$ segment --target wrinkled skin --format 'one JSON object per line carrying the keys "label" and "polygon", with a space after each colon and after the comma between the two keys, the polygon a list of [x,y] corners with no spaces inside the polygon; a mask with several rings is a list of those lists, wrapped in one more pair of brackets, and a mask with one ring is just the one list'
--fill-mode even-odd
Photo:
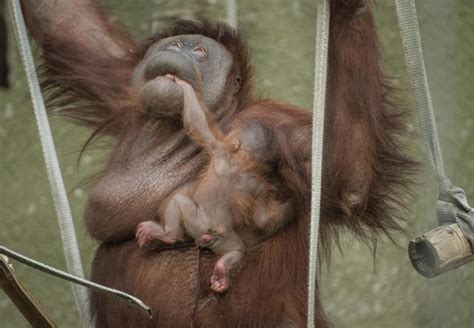
{"label": "wrinkled skin", "polygon": [[[172,74],[187,82],[200,93],[203,101],[210,111],[215,111],[219,101],[222,99],[232,66],[232,56],[223,46],[211,39],[197,35],[184,35],[164,39],[151,46],[134,72],[132,83],[140,88],[140,97],[145,109],[159,116],[180,117],[183,106],[183,97],[182,88],[173,81],[164,77],[167,74]],[[238,78],[235,78],[233,83],[238,87]]]}

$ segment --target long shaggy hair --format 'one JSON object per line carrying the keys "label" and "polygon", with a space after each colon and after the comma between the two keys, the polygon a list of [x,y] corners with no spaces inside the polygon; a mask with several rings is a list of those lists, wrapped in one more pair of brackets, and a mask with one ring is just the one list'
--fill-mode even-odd
{"label": "long shaggy hair", "polygon": [[[282,192],[297,205],[295,217],[281,232],[248,248],[248,264],[237,277],[235,286],[222,298],[205,306],[201,316],[210,327],[226,319],[230,326],[242,322],[277,325],[280,312],[295,326],[303,326],[306,320],[307,265],[311,164],[311,114],[293,106],[273,101],[256,99],[253,94],[253,73],[246,44],[238,32],[225,24],[193,21],[180,21],[165,31],[156,34],[139,45],[122,30],[102,17],[111,38],[123,49],[125,55],[119,58],[111,56],[107,49],[94,49],[82,46],[81,41],[36,34],[43,49],[42,84],[49,94],[49,105],[58,109],[60,113],[92,128],[95,135],[120,135],[139,130],[140,126],[133,123],[152,119],[139,109],[130,82],[133,70],[151,45],[162,38],[184,34],[198,34],[214,39],[228,49],[234,60],[234,71],[241,76],[241,89],[238,95],[238,111],[234,121],[248,122],[254,120],[265,123],[275,134],[280,148],[275,166]],[[371,12],[363,9],[366,4],[364,0],[333,0],[331,4],[331,21],[326,121],[324,144],[322,204],[320,238],[322,253],[328,255],[332,242],[337,242],[342,231],[349,231],[374,247],[380,234],[390,235],[392,231],[402,230],[400,211],[404,194],[409,194],[417,164],[407,156],[400,141],[400,135],[404,134],[405,111],[393,101],[393,91],[381,69],[377,34]],[[182,280],[183,276],[190,277],[194,271],[178,260],[167,262],[158,257],[143,258],[134,241],[126,243],[102,243],[93,266],[93,279],[111,286],[132,286],[129,291],[148,298],[162,316],[171,320],[181,320],[182,303],[194,280]],[[133,316],[117,309],[121,306],[95,294],[97,321],[119,320],[124,316],[136,325],[150,328],[159,324],[155,320],[138,324]],[[119,226],[134,223],[133,210],[143,211],[130,205],[126,214],[103,229],[113,237]],[[321,327],[328,326],[318,298],[316,298],[317,324]],[[160,162],[171,158],[189,143],[183,141]],[[180,285],[170,295],[160,293],[175,283]],[[182,161],[195,160],[197,149]],[[173,276],[170,270],[183,273],[181,277]],[[172,140],[177,135],[170,132],[166,136]],[[179,260],[187,258],[174,253]],[[179,177],[180,167],[174,167]],[[171,302],[168,296],[180,301]],[[154,284],[155,277],[161,284]],[[154,277],[143,281],[142,277]],[[164,123],[160,128],[167,131]],[[160,161],[154,168],[159,169]]]}

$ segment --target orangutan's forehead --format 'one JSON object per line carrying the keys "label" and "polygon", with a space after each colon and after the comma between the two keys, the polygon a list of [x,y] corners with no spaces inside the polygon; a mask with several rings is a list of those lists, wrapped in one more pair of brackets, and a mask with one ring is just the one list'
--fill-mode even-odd
{"label": "orangutan's forehead", "polygon": [[174,41],[178,41],[182,42],[185,46],[190,46],[190,47],[198,45],[217,47],[225,48],[222,45],[213,39],[197,34],[187,34],[183,35],[179,35],[166,38],[163,39],[157,42],[158,45],[165,45],[170,43]]}
{"label": "orangutan's forehead", "polygon": [[157,51],[161,51],[166,49],[171,43],[178,41],[182,43],[185,48],[192,48],[198,45],[203,47],[211,53],[214,58],[225,58],[230,61],[232,61],[232,56],[228,49],[215,40],[198,34],[185,34],[164,38],[160,40],[151,46],[146,52],[145,57],[153,56]]}

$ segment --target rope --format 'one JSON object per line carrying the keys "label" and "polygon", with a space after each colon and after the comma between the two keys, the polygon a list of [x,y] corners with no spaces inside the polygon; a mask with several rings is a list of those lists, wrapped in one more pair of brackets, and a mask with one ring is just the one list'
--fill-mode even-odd
{"label": "rope", "polygon": [[445,177],[443,161],[434,114],[432,102],[426,73],[421,45],[419,29],[416,12],[415,5],[412,0],[397,0],[396,4],[402,41],[405,53],[405,57],[418,111],[418,116],[423,137],[427,145],[430,162],[440,179]]}
{"label": "rope", "polygon": [[439,180],[440,188],[437,205],[437,210],[438,222],[441,224],[457,222],[466,237],[474,248],[474,218],[472,215],[474,209],[468,204],[464,189],[454,186],[446,176],[444,168],[442,155],[427,76],[424,63],[419,28],[414,0],[396,0],[396,6],[402,42],[409,75],[412,88],[414,92],[418,115],[422,133],[427,149],[431,165]]}
{"label": "rope", "polygon": [[151,309],[139,299],[133,296],[118,290],[101,285],[82,278],[83,277],[77,277],[66,272],[57,269],[25,256],[9,249],[3,246],[0,246],[0,253],[29,266],[33,268],[54,276],[97,291],[117,297],[125,300],[140,308],[148,313],[151,318],[152,314]]}
{"label": "rope", "polygon": [[237,28],[237,5],[236,0],[226,0],[226,7],[227,23],[234,28],[238,29]]}
{"label": "rope", "polygon": [[310,235],[309,262],[308,284],[307,321],[307,327],[310,328],[314,327],[314,309],[316,294],[316,280],[318,257],[319,221],[320,217],[321,188],[323,145],[325,105],[326,101],[327,59],[329,37],[330,13],[330,7],[329,0],[318,0],[317,12],[316,31],[315,70],[314,95],[313,108],[313,115],[312,156],[311,214]]}
{"label": "rope", "polygon": [[[19,0],[10,0],[10,14],[11,14],[19,49],[23,63],[31,96],[47,173],[58,221],[64,256],[65,256],[67,270],[76,276],[84,278],[84,274],[71,212],[66,193],[57,157],[51,132],[43,99],[28,38],[27,32]],[[72,284],[72,289],[76,307],[84,327],[90,326],[89,320],[90,316],[89,311],[89,299],[86,289]]]}

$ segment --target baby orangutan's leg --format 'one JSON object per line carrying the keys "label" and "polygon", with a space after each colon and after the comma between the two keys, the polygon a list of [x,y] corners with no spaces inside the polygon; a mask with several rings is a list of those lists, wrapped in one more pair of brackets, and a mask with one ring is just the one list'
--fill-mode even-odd
{"label": "baby orangutan's leg", "polygon": [[160,224],[153,221],[146,221],[139,224],[137,229],[136,236],[140,247],[149,246],[155,242],[160,241],[166,244],[173,244],[184,239],[184,232],[182,227],[181,220],[194,220],[196,213],[196,205],[191,199],[181,194],[176,194],[171,199],[165,209],[164,214],[164,229]]}
{"label": "baby orangutan's leg", "polygon": [[227,235],[222,237],[211,246],[211,250],[217,254],[222,255],[214,267],[214,269],[210,279],[211,286],[211,290],[217,293],[223,293],[229,288],[230,282],[230,273],[238,267],[242,260],[245,251],[245,247],[241,239],[236,232],[233,231]]}

